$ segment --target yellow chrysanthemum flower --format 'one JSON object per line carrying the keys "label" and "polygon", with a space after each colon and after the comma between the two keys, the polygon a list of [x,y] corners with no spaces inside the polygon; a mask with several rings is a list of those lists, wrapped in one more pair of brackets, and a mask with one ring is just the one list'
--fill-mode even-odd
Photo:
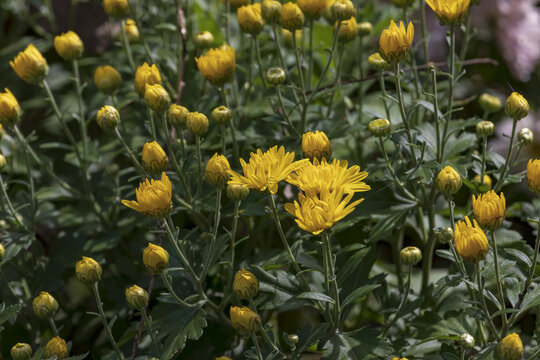
{"label": "yellow chrysanthemum flower", "polygon": [[240,334],[244,336],[248,335],[258,330],[261,326],[261,320],[260,316],[248,307],[238,307],[232,306],[230,309],[230,317],[233,328]]}
{"label": "yellow chrysanthemum flower", "polygon": [[125,23],[124,28],[127,38],[130,43],[134,43],[139,41],[140,37],[139,29],[138,28],[136,22],[132,19],[126,19]]}
{"label": "yellow chrysanthemum flower", "polygon": [[296,171],[309,163],[309,159],[305,159],[294,162],[294,152],[286,152],[283,146],[279,147],[275,146],[264,153],[258,148],[257,153],[250,153],[250,158],[248,164],[241,158],[240,162],[243,169],[243,175],[229,169],[231,179],[227,184],[243,185],[251,189],[262,191],[268,190],[272,194],[277,193],[279,182],[287,178],[292,172]]}
{"label": "yellow chrysanthemum flower", "polygon": [[244,269],[242,269],[236,273],[233,284],[234,293],[242,299],[247,299],[252,298],[258,293],[259,289],[259,282],[254,274]]}
{"label": "yellow chrysanthemum flower", "polygon": [[168,158],[165,152],[161,146],[155,141],[144,143],[141,156],[142,160],[142,164],[145,170],[153,174],[158,174],[166,170],[169,164]]}
{"label": "yellow chrysanthemum flower", "polygon": [[289,30],[290,32],[301,29],[303,27],[305,18],[303,13],[298,5],[294,3],[289,1],[282,6],[280,10],[280,20],[281,26],[285,29]]}
{"label": "yellow chrysanthemum flower", "polygon": [[324,12],[328,7],[328,0],[298,0],[297,3],[303,13],[310,17],[315,18],[319,18]]}
{"label": "yellow chrysanthemum flower", "polygon": [[[356,20],[353,16],[350,19],[342,21],[339,30],[338,36],[338,40],[341,42],[349,42],[353,40],[354,40],[358,33],[358,25]],[[334,28],[336,29],[337,27],[337,21]]]}
{"label": "yellow chrysanthemum flower", "polygon": [[59,56],[66,60],[70,60],[75,59],[81,57],[84,50],[84,46],[82,41],[76,33],[72,31],[69,31],[54,38],[54,47]]}
{"label": "yellow chrysanthemum flower", "polygon": [[465,221],[460,221],[455,224],[454,235],[454,244],[458,253],[466,260],[473,263],[483,259],[489,250],[489,244],[485,234],[476,221],[477,220],[473,220],[473,225],[467,216],[465,216]]}
{"label": "yellow chrysanthemum flower", "polygon": [[340,160],[334,159],[330,164],[324,159],[320,162],[314,158],[313,163],[309,163],[305,166],[297,170],[296,173],[290,174],[286,179],[287,182],[300,188],[303,192],[319,194],[325,191],[335,192],[342,189],[345,194],[353,194],[357,192],[370,191],[371,187],[362,181],[369,175],[366,171],[360,171],[360,167],[356,165],[348,168],[348,162],[344,160]]}
{"label": "yellow chrysanthemum flower", "polygon": [[13,94],[10,90],[6,88],[4,93],[0,93],[0,124],[4,126],[8,127],[14,124],[18,121],[20,117],[21,109],[19,104],[17,100]]}
{"label": "yellow chrysanthemum flower", "polygon": [[254,35],[258,35],[262,30],[264,26],[264,21],[262,16],[261,5],[259,2],[254,4],[246,5],[238,8],[237,13],[237,17],[239,25],[242,31],[249,34]]}
{"label": "yellow chrysanthemum flower", "polygon": [[113,67],[109,65],[100,66],[95,70],[94,77],[94,82],[97,88],[102,92],[108,95],[115,93],[121,85],[122,79],[121,74]]}
{"label": "yellow chrysanthemum flower", "polygon": [[329,140],[327,136],[324,132],[316,130],[315,132],[307,132],[302,135],[302,150],[305,157],[311,159],[315,158],[319,160],[323,158],[329,158],[332,152],[332,148]]}
{"label": "yellow chrysanthemum flower", "polygon": [[343,188],[339,188],[338,190],[331,192],[326,189],[318,195],[312,192],[306,192],[306,195],[300,193],[298,196],[299,201],[292,203],[288,203],[284,205],[285,210],[297,218],[295,220],[299,227],[306,231],[316,235],[332,227],[339,221],[352,212],[358,204],[365,199],[360,199],[350,203],[354,194],[350,194],[344,197],[344,192]]}
{"label": "yellow chrysanthemum flower", "polygon": [[55,356],[58,359],[63,359],[68,357],[68,349],[66,341],[58,336],[51,339],[46,345],[44,349],[43,354],[45,358],[50,358]]}
{"label": "yellow chrysanthemum flower", "polygon": [[442,23],[453,26],[461,23],[469,8],[470,0],[426,0],[426,3],[430,6],[437,16]]}
{"label": "yellow chrysanthemum flower", "polygon": [[500,358],[504,360],[519,360],[523,358],[524,352],[523,345],[521,340],[518,334],[514,333],[508,335],[499,342],[497,346],[497,351]]}
{"label": "yellow chrysanthemum flower", "polygon": [[390,63],[397,63],[406,57],[412,44],[414,37],[414,27],[411,21],[409,23],[406,30],[403,22],[400,22],[399,28],[392,19],[390,25],[390,26],[382,32],[379,42],[379,53],[383,59]]}
{"label": "yellow chrysanthemum flower", "polygon": [[136,195],[137,201],[129,200],[122,200],[122,204],[147,216],[155,218],[162,218],[168,215],[172,210],[172,186],[170,181],[164,171],[162,174],[161,180],[150,180],[146,179],[145,182],[140,183],[139,187],[136,191]]}
{"label": "yellow chrysanthemum flower", "polygon": [[227,159],[224,155],[220,155],[216,152],[213,156],[208,162],[205,169],[205,179],[211,184],[217,187],[221,187],[225,186],[229,178],[229,173],[227,172],[231,169],[229,163]]}
{"label": "yellow chrysanthemum flower", "polygon": [[477,196],[479,197],[472,196],[472,205],[475,217],[479,224],[490,229],[494,229],[501,226],[505,216],[506,205],[506,201],[503,193],[501,192],[499,196],[492,190],[484,194]]}
{"label": "yellow chrysanthemum flower", "polygon": [[36,84],[42,81],[47,76],[49,69],[47,61],[40,52],[33,44],[29,44],[26,49],[18,54],[10,63],[10,65],[18,76],[27,83]]}
{"label": "yellow chrysanthemum flower", "polygon": [[530,159],[527,165],[527,182],[529,189],[536,193],[540,193],[540,159],[536,159],[534,160]]}
{"label": "yellow chrysanthemum flower", "polygon": [[219,48],[211,49],[205,54],[195,59],[197,64],[198,69],[203,76],[212,84],[218,86],[222,85],[230,80],[235,70],[235,50],[227,45],[225,45]]}

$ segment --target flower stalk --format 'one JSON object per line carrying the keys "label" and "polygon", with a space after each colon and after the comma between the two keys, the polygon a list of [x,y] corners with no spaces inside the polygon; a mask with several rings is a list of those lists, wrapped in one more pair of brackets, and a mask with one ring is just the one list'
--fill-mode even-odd
{"label": "flower stalk", "polygon": [[92,285],[92,289],[94,294],[98,309],[100,317],[108,337],[111,344],[119,359],[123,360],[124,356],[117,344],[113,336],[105,315],[99,292],[98,285],[97,281]]}

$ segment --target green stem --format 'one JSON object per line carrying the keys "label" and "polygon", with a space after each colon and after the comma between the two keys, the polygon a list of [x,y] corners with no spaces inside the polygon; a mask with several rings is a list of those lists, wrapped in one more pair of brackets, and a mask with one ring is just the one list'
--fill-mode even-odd
{"label": "green stem", "polygon": [[230,245],[229,268],[226,285],[224,292],[224,295],[219,306],[220,310],[225,307],[231,295],[230,291],[234,275],[235,249],[235,242],[237,227],[239,216],[239,212],[241,201],[236,201],[234,211],[232,228],[230,234]]}
{"label": "green stem", "polygon": [[[133,58],[131,47],[125,30],[125,20],[122,20],[120,25],[123,44],[129,64],[132,70],[134,71],[136,70],[136,66],[134,61]],[[139,26],[138,22],[136,25]]]}
{"label": "green stem", "polygon": [[425,5],[424,0],[419,0],[419,4],[421,21],[421,28],[422,40],[424,55],[424,60],[426,64],[429,62],[428,39],[428,35],[426,21]]}
{"label": "green stem", "polygon": [[216,243],[218,230],[221,217],[221,212],[220,210],[221,204],[222,188],[218,186],[217,191],[216,202],[214,216],[214,220],[213,233],[212,233],[210,246],[208,256],[204,264],[203,270],[199,278],[203,281],[205,279],[212,261],[214,251]]}
{"label": "green stem", "polygon": [[22,223],[17,215],[18,215],[15,210],[9,198],[9,196],[6,189],[6,185],[5,185],[1,176],[0,174],[0,186],[5,200],[8,207],[9,211],[17,224],[27,232],[30,233],[32,232]]}
{"label": "green stem", "polygon": [[72,59],[72,65],[74,76],[76,88],[78,105],[79,113],[79,117],[81,137],[83,144],[83,158],[85,162],[88,157],[88,139],[86,123],[84,109],[84,103],[82,97],[82,91],[80,79],[79,68],[77,59]]}
{"label": "green stem", "polygon": [[483,144],[482,151],[481,169],[480,180],[481,185],[484,185],[484,177],[486,166],[485,167],[486,162],[487,144],[487,136],[483,136],[482,139]]}
{"label": "green stem", "polygon": [[539,358],[540,358],[540,347],[538,347],[536,351],[529,357],[529,360],[535,360]]}
{"label": "green stem", "polygon": [[258,360],[263,360],[263,355],[262,357],[260,346],[258,342],[258,340],[255,334],[253,333],[252,332],[251,337],[253,342],[255,346]]}
{"label": "green stem", "polygon": [[392,176],[394,180],[394,182],[403,192],[408,198],[412,200],[417,201],[417,199],[410,191],[406,189],[404,185],[399,179],[396,175],[391,162],[386,151],[382,137],[379,136],[378,139],[379,139],[379,143],[387,168]]}
{"label": "green stem", "polygon": [[484,294],[484,290],[481,273],[480,268],[480,264],[478,261],[475,265],[477,281],[478,285],[478,291],[482,308],[484,312],[484,314],[488,320],[488,325],[490,325],[490,327],[493,333],[497,336],[499,336],[499,335],[494,325],[489,312],[485,298]]}
{"label": "green stem", "polygon": [[[342,67],[344,55],[344,45],[340,44],[338,49],[339,57],[336,73],[337,82],[336,83],[336,84],[338,88],[341,84],[341,77]],[[333,89],[331,93],[330,102],[327,112],[327,117],[330,117],[331,115],[334,103],[334,99],[336,90],[336,87],[333,87]]]}
{"label": "green stem", "polygon": [[190,308],[191,307],[198,307],[198,304],[191,304],[186,302],[179,297],[174,290],[170,281],[167,274],[164,272],[160,275],[162,275],[162,279],[165,285],[165,286],[169,292],[175,299],[178,303],[180,305],[184,307]]}
{"label": "green stem", "polygon": [[32,170],[29,153],[25,147],[23,150],[24,154],[28,180],[30,196],[30,229],[35,230],[35,216],[37,209],[37,204],[36,206],[37,198],[35,192],[35,187],[34,180],[32,174]]}
{"label": "green stem", "polygon": [[438,100],[437,79],[436,72],[435,68],[431,68],[431,76],[433,88],[433,102],[434,110],[433,110],[435,122],[436,138],[436,156],[440,164],[442,162],[441,145],[440,127],[439,108]]}
{"label": "green stem", "polygon": [[224,124],[220,124],[220,128],[222,147],[222,154],[225,155],[226,155],[226,130]]}
{"label": "green stem", "polygon": [[411,156],[413,164],[416,165],[417,162],[413,144],[411,131],[409,121],[406,114],[401,83],[401,76],[398,62],[394,66],[395,80],[396,92],[397,90],[399,108],[405,130],[411,153]]}
{"label": "green stem", "polygon": [[278,54],[280,63],[284,71],[288,71],[286,70],[287,68],[284,59],[283,55],[282,50],[281,44],[280,44],[277,32],[277,26],[273,24],[272,28],[274,40]]}
{"label": "green stem", "polygon": [[447,114],[447,118],[444,127],[442,137],[441,152],[440,159],[444,158],[444,149],[446,142],[446,138],[448,134],[449,125],[451,121],[452,117],[453,104],[454,98],[455,76],[455,30],[454,26],[450,26],[450,40],[449,65],[450,71],[449,90]]}
{"label": "green stem", "polygon": [[147,109],[148,117],[151,129],[151,134],[154,141],[158,140],[157,139],[157,133],[155,125],[153,112],[148,106]]}
{"label": "green stem", "polygon": [[333,59],[333,57],[335,53],[335,48],[338,42],[338,36],[340,28],[343,22],[339,22],[335,30],[330,53],[327,63],[317,83],[308,100],[308,104],[311,103],[311,102],[317,93],[329,69]]}
{"label": "green stem", "polygon": [[[360,80],[364,78],[363,58],[364,52],[364,39],[362,35],[359,39],[358,58],[358,62]],[[359,83],[358,90],[358,94],[359,116],[359,123],[362,123],[363,117],[363,101],[364,95],[362,82]],[[381,75],[381,71],[379,71],[379,82],[381,85],[381,91],[383,91],[384,82]],[[388,111],[386,103],[386,99],[384,99],[384,103],[387,116],[389,119]],[[384,91],[382,96],[385,96]]]}
{"label": "green stem", "polygon": [[407,280],[405,284],[405,288],[403,293],[401,299],[400,303],[393,318],[385,328],[382,333],[381,336],[383,339],[388,331],[392,326],[401,316],[401,312],[407,300],[410,288],[411,283],[412,271],[412,265],[408,265],[408,273]]}
{"label": "green stem", "polygon": [[59,336],[59,332],[55,323],[52,317],[51,316],[48,320],[54,335],[55,336]]}
{"label": "green stem", "polygon": [[263,85],[263,89],[266,90],[266,82],[264,74],[264,70],[262,64],[262,62],[260,52],[260,47],[257,35],[253,37],[254,42],[256,55],[257,63],[259,69],[259,73]]}
{"label": "green stem", "polygon": [[382,97],[383,102],[387,119],[389,120],[390,118],[390,113],[387,101],[387,95],[386,88],[384,80],[384,75],[382,70],[379,70],[378,72],[380,88],[381,89]]}
{"label": "green stem", "polygon": [[120,142],[128,156],[141,176],[141,177],[145,177],[149,175],[147,173],[146,171],[142,166],[138,160],[133,153],[131,149],[127,144],[123,138],[118,128],[114,128],[114,132],[117,138]]}
{"label": "green stem", "polygon": [[196,148],[198,167],[198,182],[197,187],[196,194],[194,198],[197,199],[199,198],[202,188],[202,181],[203,177],[202,168],[202,160],[201,149],[200,136],[196,135],[195,137],[196,141]]}
{"label": "green stem", "polygon": [[159,348],[153,331],[151,325],[151,323],[147,315],[147,313],[144,307],[141,309],[141,313],[144,319],[145,324],[147,328],[148,333],[149,333],[154,350],[156,356],[160,355],[159,354]]}
{"label": "green stem", "polygon": [[291,131],[295,133],[297,137],[301,138],[301,134],[298,131],[293,125],[291,120],[285,108],[279,86],[276,86],[276,91],[279,104],[280,105],[283,116],[284,117],[287,124],[291,130]]}
{"label": "green stem", "polygon": [[309,50],[308,48],[309,53],[308,54],[309,58],[308,63],[307,84],[307,90],[311,89],[312,82],[313,68],[313,41],[314,23],[312,18],[310,18],[309,21],[308,25],[309,29]]}
{"label": "green stem", "polygon": [[224,16],[225,18],[225,35],[226,43],[230,45],[230,33],[229,22],[230,4],[230,0],[225,0],[225,10],[226,12]]}
{"label": "green stem", "polygon": [[323,247],[326,254],[328,268],[327,272],[328,276],[328,281],[332,286],[332,296],[335,302],[334,309],[334,324],[331,332],[334,333],[339,330],[338,327],[340,323],[341,309],[340,304],[338,283],[337,282],[337,278],[335,274],[335,265],[331,248],[331,240],[329,231],[324,231],[322,236],[323,240]]}
{"label": "green stem", "polygon": [[302,94],[301,101],[302,101],[301,124],[300,132],[302,133],[305,131],[306,123],[307,109],[309,102],[306,97],[306,90],[303,73],[300,57],[300,49],[298,48],[297,41],[296,31],[292,31],[292,35],[295,57],[296,61],[297,69],[299,76]]}
{"label": "green stem", "polygon": [[[505,310],[505,300],[500,274],[498,260],[498,253],[495,234],[494,230],[490,230],[493,245],[494,261],[496,280],[498,292],[499,300],[501,304],[501,310]],[[504,312],[501,314],[503,326],[507,326],[507,318]]]}
{"label": "green stem", "polygon": [[496,184],[493,189],[497,193],[504,184],[504,178],[508,169],[509,162],[511,157],[511,155],[513,148],[516,129],[517,124],[518,120],[513,120],[512,130],[511,134],[510,141],[504,165]]}
{"label": "green stem", "polygon": [[[239,157],[239,150],[238,145],[236,140],[234,122],[234,117],[232,118],[229,125],[230,127],[233,146],[233,150],[235,158],[238,159]],[[219,87],[218,90],[222,97],[224,103],[226,107],[230,107],[227,95],[224,87]],[[238,101],[236,101],[236,104],[238,104]],[[234,86],[233,89],[234,91]]]}
{"label": "green stem", "polygon": [[117,354],[119,359],[124,360],[124,355],[120,350],[113,336],[105,315],[98,288],[98,284],[96,281],[92,286],[92,288],[96,301],[101,320],[105,329],[110,342],[114,350]]}

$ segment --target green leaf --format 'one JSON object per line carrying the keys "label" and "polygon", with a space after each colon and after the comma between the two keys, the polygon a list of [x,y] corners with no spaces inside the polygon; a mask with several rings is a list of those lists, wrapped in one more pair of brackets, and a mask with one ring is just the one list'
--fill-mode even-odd
{"label": "green leaf", "polygon": [[[7,307],[6,308],[4,304],[1,305],[2,309],[0,312],[0,324],[1,325],[7,321],[8,321],[13,317],[21,310],[22,306],[23,305],[19,304],[11,305]],[[0,331],[4,328],[0,327]]]}
{"label": "green leaf", "polygon": [[334,299],[324,294],[315,292],[304,292],[296,296],[297,298],[302,299],[307,299],[332,303],[333,304],[335,303]]}
{"label": "green leaf", "polygon": [[355,290],[344,300],[342,304],[342,308],[346,307],[348,305],[353,304],[358,301],[378,287],[382,285],[380,284],[370,284],[372,285],[367,285],[360,287]]}
{"label": "green leaf", "polygon": [[368,242],[372,243],[387,237],[397,228],[401,227],[404,223],[406,219],[408,214],[412,207],[411,205],[400,205],[388,209],[387,215],[383,216],[379,221],[373,228],[369,236]]}
{"label": "green leaf", "polygon": [[168,314],[153,314],[157,318],[162,316],[165,322],[157,329],[160,339],[165,339],[165,341],[161,357],[162,360],[168,360],[183,349],[187,340],[197,340],[202,336],[203,330],[207,325],[204,311],[196,308],[184,308],[177,310],[170,311],[171,307],[167,306],[160,310],[169,309]]}
{"label": "green leaf", "polygon": [[390,343],[385,339],[380,338],[380,331],[364,327],[353,332],[332,335],[329,339],[327,343],[323,354],[322,359],[335,360],[351,360],[374,359],[391,355],[394,351]]}
{"label": "green leaf", "polygon": [[302,353],[309,347],[317,342],[323,335],[327,330],[330,324],[323,323],[315,326],[314,328],[309,324],[302,328],[297,334],[299,338],[299,341],[297,345],[297,353]]}

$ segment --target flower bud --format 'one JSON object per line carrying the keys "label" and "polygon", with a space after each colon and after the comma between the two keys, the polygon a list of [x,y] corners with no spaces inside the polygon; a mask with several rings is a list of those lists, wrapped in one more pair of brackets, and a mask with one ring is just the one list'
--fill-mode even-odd
{"label": "flower bud", "polygon": [[299,339],[298,335],[294,334],[290,334],[289,336],[288,334],[288,339],[290,343],[294,345],[298,343]]}
{"label": "flower bud", "polygon": [[5,252],[5,248],[0,242],[0,261],[2,261],[4,257]]}
{"label": "flower bud", "polygon": [[454,233],[454,243],[457,253],[467,261],[472,263],[476,263],[485,258],[485,256],[489,250],[489,243],[484,232],[474,218],[472,224],[469,218],[465,215],[465,221],[459,221],[455,224]]}
{"label": "flower bud", "polygon": [[474,348],[475,344],[475,340],[473,336],[467,333],[465,333],[460,336],[459,343],[462,349],[467,350]]}
{"label": "flower bud", "polygon": [[412,246],[408,246],[410,247],[403,248],[400,253],[400,256],[401,262],[407,265],[417,265],[422,259],[422,253],[419,248]]}
{"label": "flower bud", "polygon": [[229,45],[224,45],[219,48],[210,49],[203,55],[197,58],[195,58],[199,72],[212,84],[217,86],[221,86],[232,80],[236,65],[236,56],[235,49],[228,46]]}
{"label": "flower bud", "polygon": [[242,336],[246,336],[256,331],[261,328],[261,319],[258,314],[253,311],[247,307],[238,307],[232,306],[230,309],[230,317],[233,328]]}
{"label": "flower bud", "polygon": [[211,114],[211,117],[213,121],[220,125],[225,125],[229,124],[229,123],[232,118],[232,111],[228,108],[225,106],[219,106],[214,109]]}
{"label": "flower bud", "polygon": [[128,306],[136,310],[140,310],[146,307],[148,302],[148,295],[147,291],[140,287],[136,285],[132,285],[132,286],[126,289],[125,292],[126,301],[128,304]]}
{"label": "flower bud", "polygon": [[390,134],[391,132],[391,123],[386,119],[377,119],[371,121],[368,126],[369,131],[375,136],[380,137],[382,137]]}
{"label": "flower bud", "polygon": [[[358,26],[355,18],[353,16],[349,19],[341,22],[341,26],[339,27],[338,40],[341,42],[349,42],[355,39],[355,38],[358,33]],[[337,29],[337,25],[338,23],[336,21],[335,29]]]}
{"label": "flower bud", "polygon": [[499,357],[503,360],[521,360],[524,354],[523,345],[521,340],[518,334],[512,333],[504,338],[499,342],[497,346],[497,350]]}
{"label": "flower bud", "polygon": [[399,27],[392,19],[389,26],[389,27],[382,31],[379,41],[379,53],[383,59],[390,63],[395,64],[399,63],[401,61],[405,60],[412,45],[414,37],[414,27],[411,21],[407,26],[400,21]]}
{"label": "flower bud", "polygon": [[200,50],[205,50],[211,48],[214,42],[214,37],[212,33],[208,31],[204,31],[196,34],[193,38],[193,42],[196,48]]}
{"label": "flower bud", "polygon": [[527,180],[528,186],[530,190],[536,193],[540,193],[540,162],[539,158],[534,160],[530,159],[527,165]]}
{"label": "flower bud", "polygon": [[186,127],[191,133],[197,136],[201,136],[205,134],[208,130],[209,126],[208,118],[204,114],[197,112],[191,112],[187,114]]}
{"label": "flower bud", "polygon": [[63,359],[68,357],[68,349],[66,341],[60,337],[56,336],[51,339],[46,345],[43,352],[44,358],[50,358],[56,356],[57,359]]}
{"label": "flower bud", "polygon": [[446,195],[450,195],[454,194],[458,192],[462,185],[462,181],[458,172],[450,166],[446,166],[446,167],[442,169],[439,173],[437,177],[437,186],[440,191]]}
{"label": "flower bud", "polygon": [[314,132],[307,132],[302,135],[302,150],[305,158],[309,158],[311,161],[315,158],[320,161],[323,157],[327,159],[331,156],[332,148],[330,142],[327,136],[324,132],[318,130]]}
{"label": "flower bud", "polygon": [[84,50],[84,47],[82,41],[76,33],[72,31],[69,31],[54,38],[54,47],[59,56],[66,60],[72,60],[81,57]]}
{"label": "flower bud", "polygon": [[103,3],[104,9],[106,13],[110,16],[117,17],[121,17],[127,14],[129,10],[129,5],[128,0],[104,0]]}
{"label": "flower bud", "polygon": [[280,23],[283,28],[292,32],[303,28],[305,18],[303,13],[297,4],[290,2],[288,2],[282,6],[280,12]]}
{"label": "flower bud", "polygon": [[490,95],[486,93],[483,93],[479,98],[479,104],[482,109],[483,110],[487,113],[494,113],[498,111],[502,108],[502,103],[501,101],[498,97]]}
{"label": "flower bud", "polygon": [[358,30],[358,35],[362,37],[371,34],[373,27],[371,23],[369,22],[361,22],[360,24],[359,22],[357,26]]}
{"label": "flower bud", "polygon": [[336,0],[330,8],[331,13],[334,20],[339,22],[342,21],[347,20],[354,16],[356,11],[353,4],[350,0]]}
{"label": "flower bud", "polygon": [[119,88],[121,84],[122,80],[121,74],[113,67],[108,65],[100,66],[95,70],[94,75],[94,82],[99,91],[103,92],[104,94],[109,95],[114,94]]}
{"label": "flower bud", "polygon": [[236,201],[241,201],[245,199],[249,194],[249,190],[246,186],[233,184],[228,184],[226,189],[227,195],[231,200]]}
{"label": "flower bud", "polygon": [[0,172],[3,171],[6,166],[7,163],[5,158],[1,153],[0,156]]}
{"label": "flower bud", "polygon": [[259,288],[259,283],[255,275],[248,271],[243,269],[236,273],[233,284],[233,288],[234,292],[239,298],[244,299],[249,299],[254,297],[257,295]]}
{"label": "flower bud", "polygon": [[153,274],[161,274],[165,268],[167,268],[169,264],[169,255],[167,251],[163,248],[150,242],[143,252],[143,262],[147,269]]}
{"label": "flower bud", "polygon": [[[486,174],[484,174],[483,181],[483,185],[487,186],[489,190],[490,189],[492,188],[492,180],[490,176]],[[476,175],[473,179],[473,182],[476,183],[480,184],[481,183],[481,179],[480,175]]]}
{"label": "flower bud", "polygon": [[505,103],[505,111],[508,116],[515,120],[519,120],[527,116],[529,111],[529,105],[527,100],[520,94],[514,91],[507,99]]}
{"label": "flower bud", "polygon": [[297,0],[298,5],[304,14],[308,17],[312,19],[318,19],[326,10],[328,6],[328,0]]}
{"label": "flower bud", "polygon": [[96,117],[98,125],[104,130],[112,130],[116,128],[119,123],[120,119],[120,115],[117,109],[112,106],[106,105],[99,110]]}
{"label": "flower bud", "polygon": [[133,43],[138,42],[140,38],[140,34],[137,26],[135,21],[132,19],[127,19],[125,22],[124,26],[124,30],[126,34],[127,39],[129,43]]}
{"label": "flower bud", "polygon": [[185,107],[175,104],[173,104],[169,109],[168,115],[167,116],[170,124],[174,126],[180,126],[184,124],[185,124],[189,110]]}
{"label": "flower bud", "polygon": [[27,360],[31,359],[32,353],[32,349],[30,345],[26,343],[18,343],[12,347],[10,353],[11,356],[13,360]]}
{"label": "flower bud", "polygon": [[262,30],[264,26],[264,21],[262,17],[261,10],[261,3],[255,3],[242,6],[237,9],[237,17],[240,28],[243,32],[250,34],[254,36],[258,35]]}
{"label": "flower bud", "polygon": [[387,68],[388,64],[380,55],[378,52],[373,54],[368,57],[368,64],[372,67],[377,70],[382,70],[386,68]]}
{"label": "flower bud", "polygon": [[41,82],[47,75],[49,71],[49,68],[46,60],[37,48],[33,44],[29,44],[24,51],[20,52],[10,63],[10,65],[18,76],[27,83],[36,85]]}
{"label": "flower bud", "polygon": [[493,230],[501,226],[505,218],[506,202],[504,194],[501,192],[499,197],[492,189],[484,194],[479,195],[478,197],[472,196],[472,205],[475,218],[481,226]]}
{"label": "flower bud", "polygon": [[76,263],[75,269],[77,278],[86,285],[91,286],[98,282],[100,280],[102,273],[102,269],[98,262],[91,258],[83,256],[81,260]]}
{"label": "flower bud", "polygon": [[139,96],[144,97],[146,89],[147,84],[153,85],[157,84],[161,84],[161,76],[159,71],[156,65],[154,63],[151,67],[146,61],[143,65],[138,67],[135,74],[135,79],[134,83],[135,89],[139,95]]}
{"label": "flower bud", "polygon": [[445,227],[440,230],[437,235],[437,239],[441,244],[445,244],[449,243],[453,240],[454,236],[454,232],[452,228],[450,227]]}
{"label": "flower bud", "polygon": [[226,184],[229,179],[229,175],[228,170],[231,170],[230,165],[228,161],[224,155],[219,155],[216,152],[208,162],[205,169],[205,177],[206,181],[213,185],[217,187],[222,187]]}
{"label": "flower bud", "polygon": [[524,145],[529,145],[533,143],[534,137],[533,133],[530,129],[526,128],[524,128],[520,130],[518,134],[518,140]]}
{"label": "flower bud", "polygon": [[110,165],[109,163],[105,169],[105,174],[108,176],[115,176],[118,174],[119,170],[119,165],[116,163],[111,163]]}
{"label": "flower bud", "polygon": [[43,291],[33,300],[32,306],[34,314],[39,318],[43,319],[47,319],[51,318],[55,314],[58,309],[58,304],[54,297],[47,292]]}
{"label": "flower bud", "polygon": [[476,126],[476,133],[478,137],[488,137],[493,135],[495,128],[494,129],[494,124],[490,121],[480,121]]}
{"label": "flower bud", "polygon": [[167,155],[163,149],[156,141],[152,141],[144,144],[142,151],[142,165],[146,171],[152,174],[160,174],[168,168],[169,162]]}
{"label": "flower bud", "polygon": [[264,21],[271,25],[277,24],[279,21],[281,8],[282,6],[280,2],[275,0],[263,0],[261,7],[262,16]]}
{"label": "flower bud", "polygon": [[165,89],[159,84],[152,85],[147,83],[146,88],[144,96],[145,101],[148,106],[153,110],[157,112],[162,113],[168,110],[170,106],[171,100],[169,95]]}
{"label": "flower bud", "polygon": [[276,86],[283,84],[286,80],[286,74],[284,70],[282,68],[278,67],[273,67],[269,69],[268,69],[266,73],[266,81],[270,84]]}

